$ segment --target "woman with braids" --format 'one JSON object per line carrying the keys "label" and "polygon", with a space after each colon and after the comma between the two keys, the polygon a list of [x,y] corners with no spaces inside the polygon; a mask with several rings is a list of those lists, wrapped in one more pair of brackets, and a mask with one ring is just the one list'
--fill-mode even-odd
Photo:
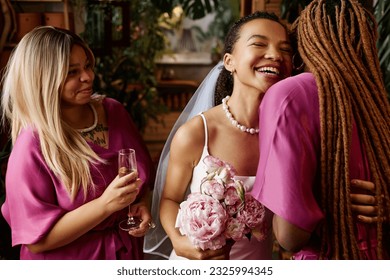
{"label": "woman with braids", "polygon": [[[380,70],[376,46],[377,37],[375,20],[370,12],[354,0],[336,1],[313,0],[302,12],[296,26],[299,53],[309,73],[303,73],[280,82],[269,89],[260,106],[260,158],[253,195],[274,213],[273,222],[274,233],[280,245],[288,250],[296,252],[295,259],[389,259],[387,224],[390,214],[389,196],[390,180],[390,108]],[[366,197],[370,201],[374,194],[376,207],[360,205],[359,209],[368,216],[365,220],[355,213],[356,207],[352,205],[356,198]],[[357,184],[350,184],[351,178],[371,181],[376,185],[365,183],[363,188],[355,188],[363,182],[356,179]],[[373,219],[369,218],[371,212],[378,216]],[[376,223],[364,223],[371,220]]]}

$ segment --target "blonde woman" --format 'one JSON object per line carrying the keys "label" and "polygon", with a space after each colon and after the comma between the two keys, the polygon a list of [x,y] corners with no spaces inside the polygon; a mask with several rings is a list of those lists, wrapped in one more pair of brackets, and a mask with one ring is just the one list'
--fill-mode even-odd
{"label": "blonde woman", "polygon": [[[146,233],[151,217],[144,197],[154,176],[150,157],[133,123],[124,107],[115,100],[92,94],[94,57],[91,51],[81,38],[69,31],[51,27],[40,27],[33,30],[22,39],[11,56],[3,82],[2,105],[4,119],[9,120],[13,146],[7,169],[6,180],[6,200],[2,207],[2,213],[12,229],[12,245],[21,245],[20,259],[142,259],[142,236]],[[118,177],[117,153],[120,148],[133,148],[137,151],[138,171],[122,177]],[[129,232],[118,229],[118,223],[127,216],[129,203],[133,205],[131,211],[140,215],[143,221],[139,229]]]}

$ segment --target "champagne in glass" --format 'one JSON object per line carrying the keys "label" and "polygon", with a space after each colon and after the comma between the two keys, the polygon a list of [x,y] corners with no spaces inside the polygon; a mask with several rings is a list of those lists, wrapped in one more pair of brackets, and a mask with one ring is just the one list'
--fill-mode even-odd
{"label": "champagne in glass", "polygon": [[[131,173],[132,172],[137,171],[137,165],[135,151],[134,149],[121,149],[118,154],[118,172],[120,177],[124,176]],[[120,222],[119,226],[122,230],[129,231],[138,228],[141,222],[141,219],[130,214],[130,206],[132,205],[129,205],[129,212],[128,219],[124,220]]]}

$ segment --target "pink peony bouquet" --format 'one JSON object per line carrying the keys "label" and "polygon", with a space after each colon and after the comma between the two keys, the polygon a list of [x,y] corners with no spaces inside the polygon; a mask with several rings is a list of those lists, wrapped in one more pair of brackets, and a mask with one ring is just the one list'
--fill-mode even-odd
{"label": "pink peony bouquet", "polygon": [[265,239],[265,209],[263,205],[253,198],[251,194],[247,193],[243,182],[235,178],[236,172],[234,168],[230,164],[212,156],[207,156],[204,160],[207,175],[203,179],[201,184],[199,193],[191,193],[186,200],[181,203],[176,222],[176,226],[182,235],[186,235],[195,246],[204,250],[208,249],[215,250],[222,248],[228,239],[239,241],[245,236],[250,239],[252,235],[259,240]]}

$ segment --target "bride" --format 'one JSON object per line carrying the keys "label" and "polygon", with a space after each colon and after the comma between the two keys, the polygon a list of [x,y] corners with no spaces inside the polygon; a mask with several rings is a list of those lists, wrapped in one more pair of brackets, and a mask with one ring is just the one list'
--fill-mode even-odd
{"label": "bride", "polygon": [[[146,253],[152,253],[172,259],[272,259],[272,249],[273,243],[271,227],[271,213],[267,211],[265,220],[266,238],[260,242],[255,238],[244,238],[233,245],[229,244],[218,250],[203,250],[194,247],[186,236],[181,235],[175,224],[180,203],[185,200],[188,192],[199,192],[201,179],[206,175],[202,161],[207,155],[211,155],[229,163],[236,169],[240,179],[251,189],[254,182],[259,157],[258,146],[258,110],[262,97],[270,86],[291,75],[292,68],[291,57],[292,49],[289,42],[288,31],[275,15],[265,12],[256,12],[237,21],[230,30],[226,38],[224,59],[208,75],[186,107],[173,129],[164,148],[159,164],[154,193],[152,209],[155,218],[159,215],[158,226],[146,236],[144,249]],[[224,98],[225,106],[220,104]]]}

